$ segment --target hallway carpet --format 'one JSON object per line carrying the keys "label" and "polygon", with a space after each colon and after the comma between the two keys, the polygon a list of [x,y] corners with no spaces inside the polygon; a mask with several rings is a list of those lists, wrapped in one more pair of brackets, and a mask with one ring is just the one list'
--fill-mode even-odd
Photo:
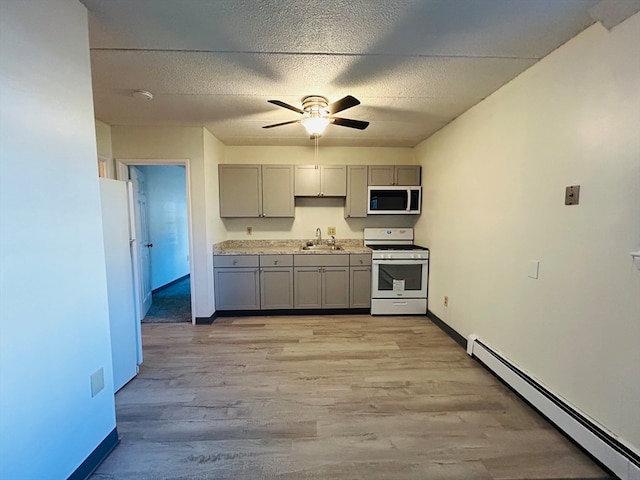
{"label": "hallway carpet", "polygon": [[162,287],[155,292],[152,297],[152,304],[147,314],[142,321],[142,323],[168,323],[191,322],[190,276],[186,275],[174,284],[166,287]]}

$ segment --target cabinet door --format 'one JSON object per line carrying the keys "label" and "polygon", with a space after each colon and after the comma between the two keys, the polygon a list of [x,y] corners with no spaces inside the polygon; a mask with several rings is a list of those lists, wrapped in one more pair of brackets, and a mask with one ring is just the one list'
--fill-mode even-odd
{"label": "cabinet door", "polygon": [[362,218],[367,216],[367,166],[347,166],[347,192],[345,204],[345,218]]}
{"label": "cabinet door", "polygon": [[368,169],[368,185],[379,186],[384,186],[393,185],[394,181],[394,167],[387,165],[370,165]]}
{"label": "cabinet door", "polygon": [[220,217],[260,217],[262,210],[262,192],[261,165],[239,165],[223,164],[219,166],[219,183]]}
{"label": "cabinet door", "polygon": [[349,267],[322,267],[322,308],[349,308]]}
{"label": "cabinet door", "polygon": [[419,186],[421,183],[421,167],[418,165],[414,165],[410,166],[395,166],[395,177],[394,181],[395,185],[404,186]]}
{"label": "cabinet door", "polygon": [[294,270],[294,308],[298,309],[309,308],[321,308],[322,304],[321,299],[322,283],[321,278],[320,267],[296,267]]}
{"label": "cabinet door", "polygon": [[371,304],[371,267],[367,266],[360,267],[350,267],[350,300],[349,304],[350,308],[370,308]]}
{"label": "cabinet door", "polygon": [[294,305],[293,298],[293,267],[287,267],[279,268],[277,267],[261,268],[260,277],[260,296],[262,309],[292,309]]}
{"label": "cabinet door", "polygon": [[260,294],[258,268],[216,268],[214,271],[214,282],[216,305],[216,310],[252,310],[260,308]]}
{"label": "cabinet door", "polygon": [[265,217],[294,217],[294,172],[293,165],[262,165],[262,215]]}
{"label": "cabinet door", "polygon": [[320,192],[320,171],[317,165],[295,165],[295,196],[319,196]]}
{"label": "cabinet door", "polygon": [[321,168],[321,183],[320,196],[337,196],[342,197],[346,196],[346,165],[323,165]]}

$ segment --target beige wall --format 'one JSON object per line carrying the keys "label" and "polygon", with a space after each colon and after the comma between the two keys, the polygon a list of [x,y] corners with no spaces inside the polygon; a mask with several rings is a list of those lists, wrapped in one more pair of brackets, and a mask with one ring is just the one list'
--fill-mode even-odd
{"label": "beige wall", "polygon": [[[596,23],[415,149],[426,179],[422,215],[416,226],[419,240],[431,247],[430,309],[463,336],[475,333],[539,381],[639,451],[640,447],[640,347],[640,272],[634,268],[629,253],[640,247],[640,55],[640,13],[609,32]],[[581,184],[580,206],[564,206],[564,186]],[[538,280],[527,277],[530,259],[541,261]],[[449,296],[449,308],[443,306],[443,296]]]}
{"label": "beige wall", "polygon": [[96,119],[95,122],[96,139],[97,145],[97,151],[98,155],[109,158],[113,157],[112,147],[111,128],[108,124]]}
{"label": "beige wall", "polygon": [[202,127],[127,127],[115,126],[111,128],[112,134],[113,154],[116,159],[188,159],[190,168],[190,203],[192,223],[193,269],[192,275],[195,286],[195,316],[200,317],[208,317],[214,312],[213,277],[211,249],[212,244],[224,240],[222,232],[214,227],[216,211],[210,200],[217,197],[217,182],[211,179],[213,169],[217,171],[218,158],[221,154],[221,147],[210,139],[208,133]]}
{"label": "beige wall", "polygon": [[[324,238],[328,227],[336,227],[336,238],[362,239],[364,227],[412,227],[417,218],[412,216],[373,216],[363,219],[344,219],[344,198],[304,198],[296,197],[295,218],[283,219],[262,218],[240,219],[222,219],[229,239],[312,239],[317,227],[321,228]],[[318,147],[317,163],[314,146],[304,147],[244,146],[226,146],[224,163],[273,164],[396,164],[417,164],[413,149],[407,148],[335,147]],[[251,236],[246,235],[246,231],[249,226],[254,230]]]}

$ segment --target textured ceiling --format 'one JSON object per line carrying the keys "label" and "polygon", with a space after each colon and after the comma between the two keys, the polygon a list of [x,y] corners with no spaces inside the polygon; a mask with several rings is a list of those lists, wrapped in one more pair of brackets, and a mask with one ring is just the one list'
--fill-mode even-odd
{"label": "textured ceiling", "polygon": [[[372,122],[365,131],[330,125],[321,140],[324,145],[368,146],[414,146],[594,22],[589,10],[603,3],[596,0],[407,0],[388,2],[376,0],[253,0],[82,0],[89,10],[91,58],[96,117],[111,125],[165,125],[204,126],[227,145],[307,145],[311,142],[300,124],[264,130],[263,125],[297,119],[301,115],[266,102],[275,98],[299,107],[302,96],[313,94],[325,95],[332,102],[350,93],[363,103],[342,112],[338,116]],[[152,102],[131,97],[134,89],[146,89],[154,94]]]}

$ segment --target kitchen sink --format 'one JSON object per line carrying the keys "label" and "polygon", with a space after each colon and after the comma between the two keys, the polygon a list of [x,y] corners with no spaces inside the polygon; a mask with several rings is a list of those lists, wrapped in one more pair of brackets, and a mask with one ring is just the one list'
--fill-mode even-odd
{"label": "kitchen sink", "polygon": [[308,251],[342,251],[343,247],[339,246],[327,245],[306,245],[301,247],[301,250]]}

